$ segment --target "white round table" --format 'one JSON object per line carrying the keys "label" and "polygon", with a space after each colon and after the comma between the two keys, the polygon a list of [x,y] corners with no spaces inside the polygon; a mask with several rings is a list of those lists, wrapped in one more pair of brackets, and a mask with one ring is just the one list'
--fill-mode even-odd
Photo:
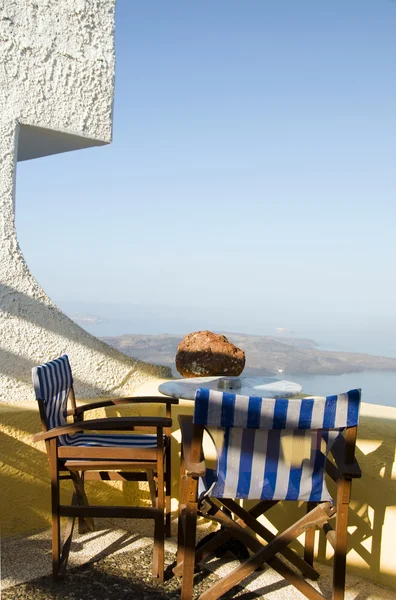
{"label": "white round table", "polygon": [[[238,389],[220,390],[246,396],[252,396],[266,398],[285,398],[292,397],[299,394],[302,390],[302,386],[294,382],[279,380],[275,378],[255,376],[241,376],[234,379],[239,379],[242,386]],[[206,377],[179,379],[169,380],[159,385],[158,389],[160,393],[178,399],[194,400],[197,389],[202,388],[219,389],[218,384],[218,379],[224,379],[224,375],[214,377]]]}

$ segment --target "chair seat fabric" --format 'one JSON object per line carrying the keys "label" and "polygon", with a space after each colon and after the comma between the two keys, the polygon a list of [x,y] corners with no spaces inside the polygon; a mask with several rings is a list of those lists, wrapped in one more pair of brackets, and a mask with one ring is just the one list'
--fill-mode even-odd
{"label": "chair seat fabric", "polygon": [[110,447],[153,448],[157,448],[157,436],[154,434],[146,434],[142,435],[134,434],[129,435],[107,434],[98,434],[76,433],[77,434],[61,436],[59,440],[60,445],[65,446],[103,447]]}
{"label": "chair seat fabric", "polygon": [[319,431],[258,430],[233,428],[225,431],[224,449],[219,458],[217,474],[206,474],[206,483],[214,482],[208,488],[210,496],[219,498],[269,500],[301,500],[318,502],[331,500],[324,477],[324,469],[328,445]]}

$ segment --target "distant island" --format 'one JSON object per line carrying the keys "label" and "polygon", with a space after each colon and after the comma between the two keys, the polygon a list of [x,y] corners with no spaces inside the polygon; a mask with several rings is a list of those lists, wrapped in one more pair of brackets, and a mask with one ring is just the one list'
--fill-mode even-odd
{"label": "distant island", "polygon": [[[396,371],[396,358],[390,358],[366,354],[318,350],[314,341],[309,339],[280,336],[257,336],[244,334],[223,332],[229,340],[244,350],[246,354],[246,365],[244,375],[280,375],[284,376],[288,373],[320,375],[338,375],[349,373],[368,371]],[[171,367],[174,374],[177,374],[174,363],[177,347],[183,336],[179,336],[167,334],[155,335],[126,334],[118,337],[101,337],[102,340],[126,354],[144,361]]]}

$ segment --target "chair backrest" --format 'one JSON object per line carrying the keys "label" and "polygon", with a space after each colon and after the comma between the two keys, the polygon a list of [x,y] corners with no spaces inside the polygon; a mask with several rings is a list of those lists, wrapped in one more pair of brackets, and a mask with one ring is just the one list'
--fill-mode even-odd
{"label": "chair backrest", "polygon": [[32,369],[32,378],[36,396],[39,403],[41,417],[46,429],[50,429],[66,424],[67,408],[67,403],[73,384],[73,378],[68,357],[65,353],[61,357]]}
{"label": "chair backrest", "polygon": [[222,432],[221,443],[217,442],[220,436],[212,436],[215,442],[218,456],[216,477],[209,494],[215,497],[253,499],[325,501],[331,499],[324,478],[326,457],[336,438],[344,429],[358,426],[361,390],[353,390],[340,395],[299,399],[280,399],[249,397],[222,391],[200,388],[195,395],[194,424],[208,428],[220,428]]}

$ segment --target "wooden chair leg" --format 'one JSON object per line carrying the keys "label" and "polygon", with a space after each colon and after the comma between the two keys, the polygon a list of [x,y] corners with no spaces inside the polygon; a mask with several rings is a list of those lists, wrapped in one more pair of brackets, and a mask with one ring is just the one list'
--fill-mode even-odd
{"label": "wooden chair leg", "polygon": [[147,477],[150,493],[150,495],[153,507],[155,507],[157,502],[157,493],[156,486],[154,478],[154,473],[152,469],[147,469]]}
{"label": "wooden chair leg", "polygon": [[156,506],[158,513],[155,518],[154,535],[153,569],[153,577],[157,578],[160,583],[163,583],[164,579],[164,549],[165,527],[164,510],[165,506],[164,471],[164,464],[163,447],[158,447],[157,472],[157,497]]}
{"label": "wooden chair leg", "polygon": [[[66,528],[64,538],[60,560],[60,567],[59,571],[63,574],[66,570],[70,551],[75,522],[75,517],[69,517]],[[77,495],[76,493],[73,494],[72,505],[78,505],[78,500]]]}
{"label": "wooden chair leg", "polygon": [[339,479],[337,486],[337,505],[335,536],[335,543],[333,569],[333,587],[332,600],[344,600],[345,590],[346,567],[347,539],[348,513],[351,491],[351,480]]}
{"label": "wooden chair leg", "polygon": [[[84,473],[71,472],[71,475],[78,501],[79,505],[89,506],[88,500],[85,492],[84,483]],[[78,517],[78,530],[80,534],[95,531],[95,526],[93,518],[88,516],[86,517]]]}
{"label": "wooden chair leg", "polygon": [[[315,528],[311,528],[306,531],[305,535],[304,552],[304,561],[313,567],[314,557],[314,552],[315,532]],[[317,505],[313,502],[307,502],[307,514]]]}
{"label": "wooden chair leg", "polygon": [[160,583],[164,583],[164,546],[165,528],[163,508],[161,512],[155,519],[154,532],[154,541],[153,564],[153,577],[157,579]]}
{"label": "wooden chair leg", "polygon": [[186,493],[187,499],[185,510],[185,528],[184,537],[183,560],[183,567],[181,593],[181,600],[191,600],[193,593],[193,584],[195,561],[196,528],[197,520],[197,481],[188,476]]}
{"label": "wooden chair leg", "polygon": [[[78,530],[79,534],[83,534],[89,532],[90,528],[84,517],[79,517],[78,520]],[[83,494],[85,497],[84,482],[84,472],[83,472],[79,475],[81,483],[82,490],[82,494],[80,494],[81,500],[84,501],[82,497]]]}
{"label": "wooden chair leg", "polygon": [[187,480],[184,476],[185,471],[184,458],[182,453],[180,460],[180,476],[179,483],[180,481],[179,494],[178,517],[178,527],[177,550],[177,563],[181,562],[183,561],[184,547],[184,536],[185,524],[184,520],[185,514],[186,490],[186,484]]}
{"label": "wooden chair leg", "polygon": [[166,450],[165,460],[166,460],[165,486],[166,495],[165,498],[165,533],[166,537],[171,537],[171,448],[170,437],[169,440],[169,444]]}
{"label": "wooden chair leg", "polygon": [[57,451],[57,439],[51,439],[49,443],[49,458],[51,487],[51,503],[52,525],[52,564],[53,578],[57,579],[59,575],[60,561],[60,550],[61,546],[60,531],[60,515],[59,508],[60,500],[59,477]]}

